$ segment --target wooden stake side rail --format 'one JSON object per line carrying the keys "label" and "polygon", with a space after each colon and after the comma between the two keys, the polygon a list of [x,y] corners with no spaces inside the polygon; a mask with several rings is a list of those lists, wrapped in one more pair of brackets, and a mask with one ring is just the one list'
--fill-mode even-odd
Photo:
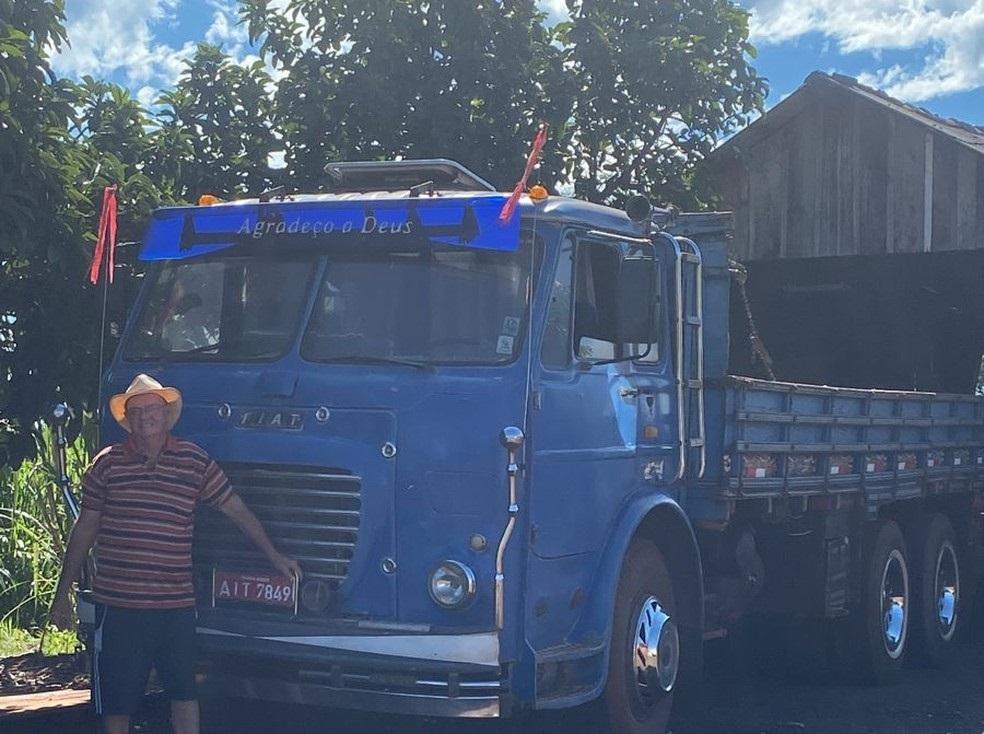
{"label": "wooden stake side rail", "polygon": [[727,500],[793,496],[862,494],[869,506],[922,496],[984,491],[984,396],[956,395],[780,383],[741,377],[728,377],[721,386],[725,391],[725,440],[720,495]]}

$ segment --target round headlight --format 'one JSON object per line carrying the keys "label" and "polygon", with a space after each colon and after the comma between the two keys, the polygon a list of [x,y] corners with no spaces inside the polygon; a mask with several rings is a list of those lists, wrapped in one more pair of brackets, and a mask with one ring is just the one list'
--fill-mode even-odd
{"label": "round headlight", "polygon": [[429,589],[432,599],[441,607],[452,609],[462,608],[474,598],[476,590],[476,582],[475,575],[469,567],[459,562],[447,559],[437,566],[430,578]]}

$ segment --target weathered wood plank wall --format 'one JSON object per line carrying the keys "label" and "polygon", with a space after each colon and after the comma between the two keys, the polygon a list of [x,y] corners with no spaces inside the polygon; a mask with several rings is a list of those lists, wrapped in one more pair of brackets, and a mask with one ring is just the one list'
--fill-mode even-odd
{"label": "weathered wood plank wall", "polygon": [[984,249],[984,156],[905,116],[860,97],[827,92],[817,95],[779,128],[771,128],[731,159],[718,163],[715,178],[727,206],[735,212],[735,254],[745,260],[927,252]]}

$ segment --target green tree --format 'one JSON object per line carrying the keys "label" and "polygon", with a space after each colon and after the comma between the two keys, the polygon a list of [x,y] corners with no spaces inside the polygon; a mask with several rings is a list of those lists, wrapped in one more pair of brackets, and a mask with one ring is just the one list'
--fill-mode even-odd
{"label": "green tree", "polygon": [[98,154],[112,156],[123,165],[138,168],[142,166],[148,147],[148,136],[145,131],[149,120],[146,112],[127,90],[117,85],[95,80],[89,76],[84,76],[76,89],[76,104],[79,109],[77,136]]}
{"label": "green tree", "polygon": [[[533,0],[496,0],[481,4],[447,0],[289,0],[284,11],[267,0],[243,0],[243,13],[253,40],[262,40],[262,52],[286,74],[278,83],[274,120],[286,150],[287,178],[295,188],[315,188],[325,184],[324,164],[337,159],[361,160],[397,157],[447,157],[456,159],[501,187],[514,183],[539,120],[551,123],[556,135],[564,136],[572,97],[564,77],[561,57]],[[553,146],[546,156],[542,176],[550,182],[557,179],[562,168],[561,147]]]}
{"label": "green tree", "polygon": [[78,224],[78,230],[85,241],[94,245],[96,223],[101,205],[103,188],[116,184],[119,210],[118,241],[125,243],[138,241],[151,210],[172,201],[173,180],[156,176],[148,162],[154,151],[152,137],[148,132],[154,120],[129,91],[115,84],[95,80],[87,75],[76,88],[76,124],[73,130],[76,143],[76,152],[83,172],[80,188],[87,196],[89,205],[84,210],[85,216]]}
{"label": "green tree", "polygon": [[92,407],[97,387],[101,293],[84,282],[104,185],[119,184],[121,240],[136,238],[148,212],[162,200],[158,188],[143,174],[147,117],[128,93],[118,87],[86,78],[78,85],[56,78],[48,65],[48,53],[65,41],[61,3],[42,0],[0,0],[0,273],[0,429],[0,461],[16,464],[35,450],[31,427],[60,393],[78,406]]}
{"label": "green tree", "polygon": [[39,396],[46,395],[49,400],[55,395],[56,374],[72,366],[62,360],[67,355],[59,340],[68,324],[56,321],[67,293],[78,295],[78,285],[66,289],[68,274],[77,279],[85,261],[82,243],[71,235],[85,201],[72,184],[80,168],[69,126],[73,118],[73,85],[55,77],[48,64],[48,52],[65,42],[63,7],[60,0],[0,0],[0,418],[6,425],[0,437],[0,459],[5,455],[16,463],[33,449],[31,437],[11,430],[30,426],[38,414]]}
{"label": "green tree", "polygon": [[72,85],[54,79],[47,62],[47,49],[60,47],[65,41],[61,3],[42,0],[0,0],[0,258],[8,272],[20,265],[19,258],[35,253],[45,246],[45,241],[37,236],[39,229],[49,234],[51,226],[58,226],[46,213],[52,207],[65,205],[65,167],[61,157],[71,142],[67,132],[72,113]]}
{"label": "green tree", "polygon": [[194,201],[200,194],[209,193],[224,197],[246,194],[256,195],[270,185],[269,155],[278,145],[270,122],[272,81],[259,60],[248,66],[235,65],[219,47],[200,43],[193,58],[189,60],[175,88],[162,94],[148,162],[156,181],[168,181],[172,196],[177,200]]}
{"label": "green tree", "polygon": [[762,108],[767,85],[750,64],[755,52],[748,40],[748,13],[730,0],[567,0],[570,19],[554,29],[564,51],[565,66],[576,80],[577,95],[573,109],[573,133],[567,171],[580,196],[610,204],[630,192],[645,192],[661,201],[691,208],[702,203],[692,184],[695,166],[725,137]]}
{"label": "green tree", "polygon": [[762,108],[766,87],[749,62],[755,51],[748,41],[748,14],[730,0],[568,0],[569,19],[548,30],[533,0],[495,0],[485,4],[422,0],[288,0],[286,9],[267,0],[243,0],[242,12],[253,40],[262,40],[262,53],[285,73],[277,89],[274,119],[286,147],[289,180],[299,188],[324,185],[323,165],[330,160],[444,156],[458,159],[504,189],[513,182],[538,121],[547,121],[553,130],[538,177],[550,184],[563,180],[591,200],[612,203],[630,192],[646,192],[660,200],[691,207],[702,203],[693,181],[694,168],[718,142]]}

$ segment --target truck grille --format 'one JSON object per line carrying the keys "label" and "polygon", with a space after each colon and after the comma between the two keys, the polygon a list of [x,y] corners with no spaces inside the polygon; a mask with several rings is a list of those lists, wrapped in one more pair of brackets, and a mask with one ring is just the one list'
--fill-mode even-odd
{"label": "truck grille", "polygon": [[[345,471],[334,469],[308,469],[232,463],[221,465],[236,492],[257,517],[277,549],[299,561],[306,577],[321,579],[332,589],[337,589],[346,577],[358,536],[361,506],[361,478]],[[194,555],[196,566],[216,566],[230,570],[261,570],[269,568],[265,558],[233,523],[218,512],[204,510],[196,520]]]}

